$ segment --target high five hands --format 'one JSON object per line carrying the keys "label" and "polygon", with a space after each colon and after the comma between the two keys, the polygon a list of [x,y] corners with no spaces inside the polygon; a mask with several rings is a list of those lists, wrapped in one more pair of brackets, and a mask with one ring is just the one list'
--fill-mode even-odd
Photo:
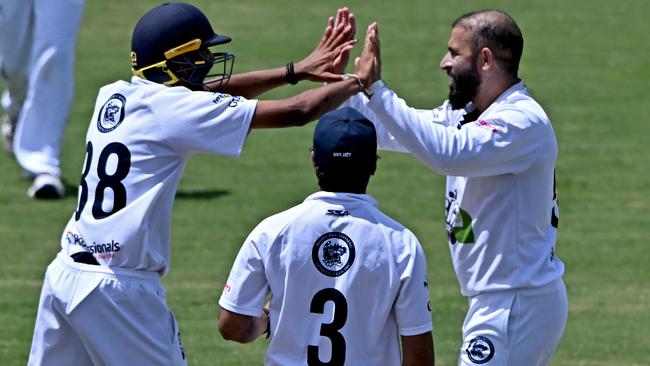
{"label": "high five hands", "polygon": [[303,60],[295,64],[295,72],[299,79],[320,82],[335,82],[343,79],[342,73],[340,69],[343,62],[347,63],[350,51],[358,41],[354,37],[356,30],[354,15],[350,13],[347,8],[339,8],[335,17],[329,17],[327,23],[326,29],[320,42],[314,51]]}
{"label": "high five hands", "polygon": [[[325,31],[319,44],[311,54],[295,65],[296,74],[302,79],[320,82],[331,82],[342,80],[349,60],[351,50],[359,41],[355,39],[356,25],[354,14],[349,12],[348,7],[338,9],[335,17],[329,17]],[[380,47],[377,22],[373,22],[368,26],[361,55],[355,59],[355,67],[354,72],[361,80],[365,87],[380,79],[381,75]]]}

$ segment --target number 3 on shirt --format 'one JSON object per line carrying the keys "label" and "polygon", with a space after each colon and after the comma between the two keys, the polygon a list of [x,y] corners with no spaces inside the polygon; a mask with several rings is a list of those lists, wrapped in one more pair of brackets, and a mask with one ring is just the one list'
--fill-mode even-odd
{"label": "number 3 on shirt", "polygon": [[[126,206],[126,189],[121,182],[128,175],[131,164],[131,153],[125,145],[116,141],[107,145],[102,151],[99,157],[97,167],[97,175],[99,181],[95,190],[95,198],[92,208],[92,215],[97,220],[105,218],[117,212]],[[80,183],[80,190],[78,206],[75,215],[75,220],[78,221],[87,202],[89,189],[86,178],[90,172],[93,154],[93,146],[90,140],[87,144],[85,164]],[[107,212],[103,210],[102,203],[103,203],[106,189],[111,189],[114,197],[112,209]],[[113,174],[109,175],[106,170],[109,157],[114,154],[117,156],[117,165]]]}
{"label": "number 3 on shirt", "polygon": [[308,345],[308,353],[307,357],[308,365],[343,365],[345,360],[346,346],[344,337],[339,331],[344,325],[347,319],[348,312],[346,299],[342,293],[333,288],[326,288],[316,293],[311,301],[310,312],[313,313],[323,314],[325,302],[332,301],[334,304],[334,315],[331,323],[322,323],[320,330],[320,335],[329,338],[331,343],[331,359],[327,362],[322,362],[319,358],[319,353],[318,346]]}

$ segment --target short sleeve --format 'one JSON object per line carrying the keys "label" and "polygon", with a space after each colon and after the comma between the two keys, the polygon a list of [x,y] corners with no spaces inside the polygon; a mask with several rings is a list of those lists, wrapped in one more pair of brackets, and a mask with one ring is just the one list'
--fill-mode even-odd
{"label": "short sleeve", "polygon": [[225,94],[200,91],[192,91],[183,87],[170,87],[158,94],[153,102],[152,110],[166,141],[180,154],[185,154],[193,152],[207,152],[230,156],[240,156],[256,107],[256,100],[248,100],[242,97]]}
{"label": "short sleeve", "polygon": [[404,259],[398,266],[400,273],[400,287],[396,301],[394,306],[396,319],[400,335],[405,336],[411,336],[425,333],[432,330],[431,309],[429,297],[426,263],[426,257],[420,245],[415,237],[411,237],[410,243],[406,243],[405,247],[409,249],[410,253],[403,253]]}
{"label": "short sleeve", "polygon": [[239,314],[251,316],[260,316],[264,305],[264,301],[266,296],[270,291],[269,285],[265,275],[264,262],[260,253],[251,234],[240,250],[236,258],[227,281],[224,287],[219,303],[222,308]]}

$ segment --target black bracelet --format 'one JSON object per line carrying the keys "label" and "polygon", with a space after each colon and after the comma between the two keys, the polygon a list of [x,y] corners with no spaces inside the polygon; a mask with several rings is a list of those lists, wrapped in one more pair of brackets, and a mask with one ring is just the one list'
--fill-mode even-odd
{"label": "black bracelet", "polygon": [[266,329],[264,333],[266,334],[266,338],[268,339],[270,335],[270,320],[269,311],[265,308],[263,308],[263,313],[266,314],[267,320],[267,325]]}
{"label": "black bracelet", "polygon": [[298,82],[298,80],[295,74],[294,70],[294,66],[293,62],[290,62],[286,64],[285,69],[285,79],[288,83],[292,85],[296,85]]}

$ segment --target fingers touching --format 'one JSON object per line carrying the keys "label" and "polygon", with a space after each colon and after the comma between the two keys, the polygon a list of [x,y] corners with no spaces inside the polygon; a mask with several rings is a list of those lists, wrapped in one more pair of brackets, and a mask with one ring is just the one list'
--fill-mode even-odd
{"label": "fingers touching", "polygon": [[355,72],[361,79],[364,85],[368,86],[377,80],[381,78],[380,44],[379,39],[379,32],[377,23],[373,22],[368,26],[361,55],[355,59]]}

